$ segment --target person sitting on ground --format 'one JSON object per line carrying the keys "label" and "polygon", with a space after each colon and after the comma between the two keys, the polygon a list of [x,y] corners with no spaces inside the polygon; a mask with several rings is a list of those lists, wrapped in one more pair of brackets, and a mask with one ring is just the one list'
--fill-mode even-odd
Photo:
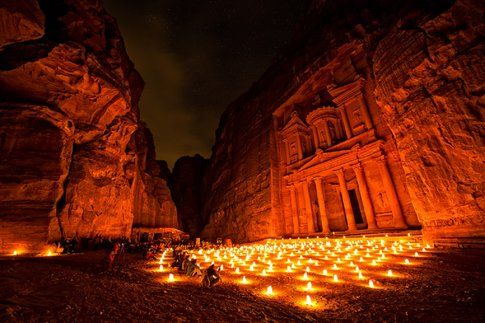
{"label": "person sitting on ground", "polygon": [[184,253],[183,256],[182,264],[180,269],[184,272],[186,272],[187,268],[187,265],[189,261],[189,255],[188,255]]}
{"label": "person sitting on ground", "polygon": [[197,260],[195,258],[190,261],[192,263],[193,269],[190,275],[192,277],[200,277],[202,276],[202,272],[200,268],[197,264]]}
{"label": "person sitting on ground", "polygon": [[194,265],[194,263],[189,259],[187,262],[186,267],[185,274],[190,277],[191,277],[195,268]]}
{"label": "person sitting on ground", "polygon": [[209,283],[209,287],[211,287],[218,283],[220,281],[220,277],[216,269],[215,268],[214,264],[213,264],[209,266],[206,271],[206,277],[203,279],[208,279]]}

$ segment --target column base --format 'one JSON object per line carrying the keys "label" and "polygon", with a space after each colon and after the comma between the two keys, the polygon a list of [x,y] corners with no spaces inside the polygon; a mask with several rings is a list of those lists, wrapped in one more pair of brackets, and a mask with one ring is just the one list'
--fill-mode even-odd
{"label": "column base", "polygon": [[398,223],[394,225],[394,228],[399,229],[408,229],[408,225],[404,223]]}

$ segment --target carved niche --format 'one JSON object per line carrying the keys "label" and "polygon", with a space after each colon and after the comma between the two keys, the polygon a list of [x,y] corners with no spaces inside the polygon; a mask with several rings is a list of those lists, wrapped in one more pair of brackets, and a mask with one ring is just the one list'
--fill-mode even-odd
{"label": "carved niche", "polygon": [[306,119],[311,128],[314,142],[316,147],[324,149],[342,141],[345,140],[345,136],[339,116],[338,111],[333,107],[321,107],[309,113]]}

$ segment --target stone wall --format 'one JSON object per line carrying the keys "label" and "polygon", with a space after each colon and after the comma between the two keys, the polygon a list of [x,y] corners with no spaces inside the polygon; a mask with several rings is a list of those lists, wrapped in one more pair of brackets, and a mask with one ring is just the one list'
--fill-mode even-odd
{"label": "stone wall", "polygon": [[[445,236],[483,236],[485,227],[483,223],[483,118],[481,109],[483,90],[483,45],[480,38],[483,33],[483,5],[475,1],[377,1],[316,1],[298,29],[292,42],[251,89],[228,107],[220,122],[204,185],[204,216],[210,220],[201,235],[208,238],[229,237],[237,241],[251,241],[281,235],[287,226],[282,208],[289,196],[281,193],[281,162],[278,158],[272,115],[277,108],[291,97],[303,102],[313,99],[314,86],[327,87],[352,81],[352,74],[356,70],[369,84],[367,101],[380,137],[386,140],[385,152],[388,158],[388,164],[403,211],[409,215],[408,221],[415,225],[422,224],[425,236],[430,239]],[[333,203],[330,207],[330,220],[335,227],[345,227],[338,221],[339,206]],[[377,176],[372,170],[366,170],[370,190],[379,191]],[[364,53],[358,60],[352,59],[359,51]],[[313,78],[308,88],[301,85]],[[341,65],[336,69],[327,67]]]}
{"label": "stone wall", "polygon": [[[160,182],[142,159],[146,148],[136,142],[135,134],[139,128],[138,102],[143,86],[143,82],[127,55],[115,20],[104,11],[100,1],[54,0],[50,1],[20,0],[0,2],[0,137],[0,249],[24,248],[31,251],[50,241],[55,241],[63,237],[92,237],[98,235],[113,237],[129,236],[134,218],[139,218],[138,213],[157,212],[162,217],[169,213],[167,224],[173,224],[174,208],[165,184]],[[135,196],[143,195],[149,211],[135,203]],[[162,205],[161,209],[156,209],[151,205]],[[164,209],[167,200],[172,205]]]}

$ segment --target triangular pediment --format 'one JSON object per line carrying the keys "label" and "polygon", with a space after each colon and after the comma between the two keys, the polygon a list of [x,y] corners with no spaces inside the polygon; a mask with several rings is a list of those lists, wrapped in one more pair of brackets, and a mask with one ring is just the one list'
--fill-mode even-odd
{"label": "triangular pediment", "polygon": [[291,118],[281,131],[284,132],[289,131],[300,128],[301,129],[307,129],[307,125],[303,122],[297,114],[293,114]]}
{"label": "triangular pediment", "polygon": [[315,155],[315,156],[306,163],[300,167],[300,170],[307,169],[319,164],[320,164],[329,160],[331,160],[346,154],[351,150],[344,150],[329,152],[324,152],[320,150]]}

